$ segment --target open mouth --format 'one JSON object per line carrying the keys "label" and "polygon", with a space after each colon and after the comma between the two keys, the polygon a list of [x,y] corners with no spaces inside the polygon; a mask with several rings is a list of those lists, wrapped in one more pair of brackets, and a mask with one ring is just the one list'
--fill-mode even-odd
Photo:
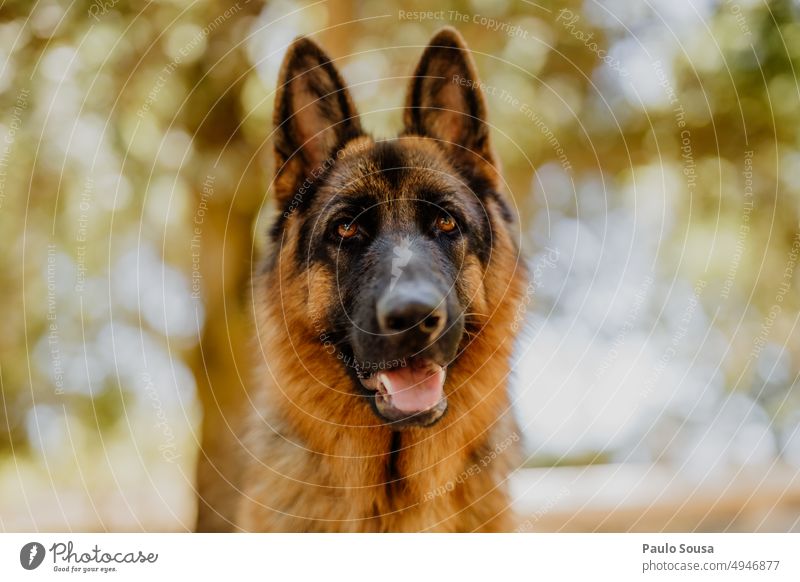
{"label": "open mouth", "polygon": [[446,368],[427,358],[417,356],[400,362],[395,366],[371,373],[362,371],[359,375],[361,383],[367,390],[374,392],[374,403],[379,414],[387,420],[400,425],[414,425],[429,426],[441,418],[448,406],[444,392],[444,384],[446,376]]}

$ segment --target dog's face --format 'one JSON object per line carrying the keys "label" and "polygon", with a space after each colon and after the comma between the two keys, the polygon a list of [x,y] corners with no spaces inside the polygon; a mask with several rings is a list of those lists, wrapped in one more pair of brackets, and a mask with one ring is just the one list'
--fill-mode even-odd
{"label": "dog's face", "polygon": [[[347,369],[356,390],[363,394],[380,418],[396,427],[411,425],[428,426],[439,420],[448,407],[445,387],[448,366],[453,366],[488,310],[483,278],[492,253],[494,229],[507,227],[510,217],[500,193],[485,121],[485,106],[469,54],[457,32],[447,28],[433,38],[411,80],[404,117],[406,129],[401,137],[377,142],[364,134],[349,94],[333,64],[311,40],[297,39],[285,58],[275,109],[277,173],[275,188],[281,212],[272,232],[275,241],[284,241],[273,260],[292,261],[303,284],[312,332]],[[296,244],[286,244],[287,232]]]}

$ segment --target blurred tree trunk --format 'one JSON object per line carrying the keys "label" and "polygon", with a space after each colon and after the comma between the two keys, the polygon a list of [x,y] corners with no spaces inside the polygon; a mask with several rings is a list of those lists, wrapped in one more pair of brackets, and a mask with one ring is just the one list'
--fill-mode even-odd
{"label": "blurred tree trunk", "polygon": [[[257,74],[247,58],[244,39],[249,30],[248,20],[260,12],[264,2],[253,0],[210,34],[206,52],[198,63],[188,86],[195,88],[186,105],[185,127],[194,137],[194,191],[197,205],[208,204],[201,231],[200,263],[202,295],[205,307],[205,326],[193,368],[203,412],[201,449],[198,456],[197,473],[198,512],[196,528],[200,531],[222,531],[231,529],[236,493],[236,451],[252,366],[251,329],[246,300],[253,246],[252,227],[266,191],[265,165],[259,151],[262,143],[250,143],[238,125],[246,114],[241,105],[241,91],[248,76]],[[212,21],[218,16],[219,6],[212,4],[207,10],[207,20]],[[265,126],[263,136],[268,134],[269,128]]]}
{"label": "blurred tree trunk", "polygon": [[[252,226],[265,194],[268,178],[264,171],[271,153],[269,145],[258,152],[257,163],[246,166],[262,143],[251,144],[237,127],[244,115],[239,102],[244,79],[236,81],[237,77],[251,68],[243,46],[223,57],[247,32],[238,22],[261,10],[264,2],[252,2],[209,39],[209,49],[196,70],[198,86],[187,109],[193,117],[187,124],[188,131],[197,131],[196,149],[199,161],[196,190],[198,205],[203,197],[203,178],[213,172],[213,162],[224,146],[222,168],[240,168],[238,175],[215,176],[214,194],[208,201],[209,209],[203,231],[201,262],[206,321],[198,358],[193,367],[203,408],[202,443],[197,465],[198,511],[197,529],[202,532],[231,530],[238,492],[237,487],[242,420],[248,405],[248,387],[255,358],[247,290],[253,245]],[[350,32],[345,25],[327,30],[320,40],[340,54],[346,54],[351,41]],[[351,21],[353,11],[349,1],[336,4],[329,17],[331,25]],[[272,129],[264,126],[263,139]]]}

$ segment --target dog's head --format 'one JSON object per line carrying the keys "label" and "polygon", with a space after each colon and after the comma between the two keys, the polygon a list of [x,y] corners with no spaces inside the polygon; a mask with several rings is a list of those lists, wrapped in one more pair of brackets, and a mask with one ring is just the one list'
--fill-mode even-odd
{"label": "dog's head", "polygon": [[437,421],[447,409],[445,385],[447,373],[493,306],[488,304],[485,276],[495,245],[497,229],[507,229],[512,219],[499,189],[499,177],[490,147],[485,104],[472,60],[459,33],[446,28],[433,37],[411,79],[404,114],[405,131],[396,139],[376,141],[364,133],[351,97],[333,63],[313,41],[301,37],[292,44],[283,63],[275,105],[276,197],[280,212],[271,232],[277,249],[270,260],[294,269],[311,333],[323,349],[319,352],[337,356],[337,365],[346,367],[355,387],[369,401],[380,418],[396,427],[408,425],[427,426]]}

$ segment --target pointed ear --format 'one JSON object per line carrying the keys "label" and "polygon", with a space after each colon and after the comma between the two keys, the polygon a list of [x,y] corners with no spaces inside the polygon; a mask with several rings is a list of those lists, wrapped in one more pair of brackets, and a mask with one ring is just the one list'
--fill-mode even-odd
{"label": "pointed ear", "polygon": [[322,172],[331,156],[348,141],[363,134],[359,119],[351,97],[339,73],[329,58],[316,43],[305,37],[299,37],[293,42],[284,58],[280,72],[274,110],[276,170],[276,191],[279,205],[292,196],[299,185],[313,172]]}
{"label": "pointed ear", "polygon": [[457,150],[463,151],[462,146],[481,156],[490,164],[494,163],[489,140],[489,130],[486,120],[486,106],[474,64],[465,42],[459,33],[451,27],[445,27],[433,37],[423,54],[411,81],[404,116],[405,129],[407,133],[427,136],[441,141]]}

